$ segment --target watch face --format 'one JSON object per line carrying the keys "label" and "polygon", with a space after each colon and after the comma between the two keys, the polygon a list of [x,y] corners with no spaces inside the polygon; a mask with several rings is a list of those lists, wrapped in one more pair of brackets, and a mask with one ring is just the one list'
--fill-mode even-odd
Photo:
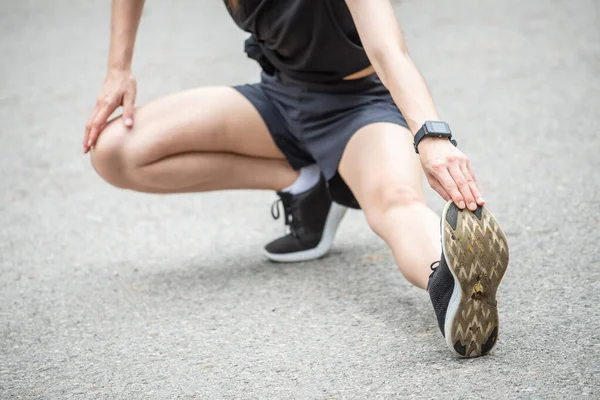
{"label": "watch face", "polygon": [[429,133],[436,134],[442,134],[447,135],[451,134],[451,132],[448,124],[444,122],[432,121],[427,121],[426,124],[427,129]]}

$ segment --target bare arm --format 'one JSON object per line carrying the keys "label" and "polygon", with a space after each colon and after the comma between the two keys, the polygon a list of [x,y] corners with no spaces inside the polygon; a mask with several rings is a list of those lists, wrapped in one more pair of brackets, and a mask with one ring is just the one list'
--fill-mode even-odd
{"label": "bare arm", "polygon": [[135,42],[138,28],[144,4],[144,0],[112,0],[110,50],[108,64],[108,68],[117,70],[130,69]]}
{"label": "bare arm", "polygon": [[131,72],[131,65],[136,36],[145,0],[113,0],[112,2],[110,46],[107,75],[102,89],[97,99],[95,108],[86,126],[83,145],[83,149],[86,153],[92,148],[110,116],[119,106],[123,106],[123,122],[127,128],[133,127],[134,108],[136,93],[136,83]]}
{"label": "bare arm", "polygon": [[[413,136],[426,120],[439,120],[438,112],[431,95],[423,78],[410,56],[390,0],[346,0],[366,52],[376,72],[389,91],[408,123]],[[476,208],[475,203],[483,206],[484,202],[477,186],[468,158],[446,139],[426,138],[419,146],[419,153],[424,171],[431,186],[446,200],[452,199],[460,209],[466,206],[472,210]]]}

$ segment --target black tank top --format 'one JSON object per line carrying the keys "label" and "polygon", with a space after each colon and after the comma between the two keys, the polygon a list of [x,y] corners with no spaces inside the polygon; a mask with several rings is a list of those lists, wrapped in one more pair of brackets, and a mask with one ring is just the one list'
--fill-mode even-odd
{"label": "black tank top", "polygon": [[252,34],[245,44],[245,52],[252,58],[259,62],[264,71],[271,75],[277,70],[296,80],[311,82],[333,82],[364,69],[371,64],[362,46],[353,20],[344,0],[240,0],[238,9],[233,10],[228,7],[230,14],[240,28]]}

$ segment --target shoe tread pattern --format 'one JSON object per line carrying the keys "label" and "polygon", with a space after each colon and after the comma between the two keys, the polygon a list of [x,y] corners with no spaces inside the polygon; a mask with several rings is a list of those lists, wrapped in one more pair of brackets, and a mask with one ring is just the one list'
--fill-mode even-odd
{"label": "shoe tread pattern", "polygon": [[508,265],[509,254],[506,237],[493,215],[484,207],[474,212],[467,210],[459,210],[453,203],[446,214],[452,217],[444,221],[444,233],[443,238],[448,265],[455,277],[456,283],[460,285],[460,300],[454,318],[450,321],[446,335],[450,335],[448,342],[453,344],[453,348],[462,356],[470,357],[484,355],[492,349],[496,342],[498,331],[498,315],[496,297],[497,289]]}

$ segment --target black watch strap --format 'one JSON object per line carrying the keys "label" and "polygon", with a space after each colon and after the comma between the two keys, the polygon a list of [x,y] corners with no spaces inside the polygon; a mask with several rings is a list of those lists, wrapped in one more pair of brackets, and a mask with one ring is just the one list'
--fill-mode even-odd
{"label": "black watch strap", "polygon": [[426,132],[425,125],[423,125],[417,132],[414,137],[414,148],[416,153],[419,154],[418,147],[419,144],[422,139],[426,136]]}
{"label": "black watch strap", "polygon": [[440,138],[444,137],[448,138],[451,143],[455,146],[457,146],[457,140],[453,139],[449,128],[447,124],[443,122],[435,122],[437,123],[441,123],[445,125],[447,132],[430,132],[427,127],[431,122],[427,120],[422,126],[416,133],[414,137],[414,148],[416,153],[419,154],[418,147],[419,143],[426,137],[436,137]]}

